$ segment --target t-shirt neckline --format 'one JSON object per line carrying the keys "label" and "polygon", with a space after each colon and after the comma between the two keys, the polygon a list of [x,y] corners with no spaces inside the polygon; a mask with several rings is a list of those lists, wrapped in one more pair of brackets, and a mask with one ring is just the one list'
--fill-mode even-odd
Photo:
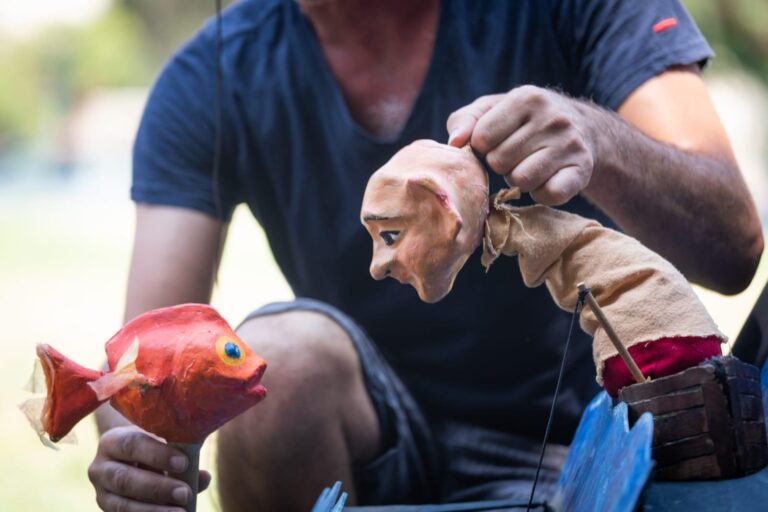
{"label": "t-shirt neckline", "polygon": [[[304,31],[303,40],[307,41],[310,53],[308,61],[320,78],[315,83],[320,82],[332,98],[334,112],[341,117],[344,123],[362,140],[372,144],[384,146],[400,144],[412,129],[417,119],[425,107],[424,103],[429,90],[433,89],[433,84],[439,74],[438,66],[442,59],[445,33],[448,16],[448,0],[440,0],[435,39],[427,69],[414,102],[405,122],[398,132],[391,137],[379,137],[357,123],[353,118],[338,82],[326,60],[311,24],[301,12],[296,12],[300,19],[300,29]],[[292,0],[288,0],[292,4],[296,3]]]}

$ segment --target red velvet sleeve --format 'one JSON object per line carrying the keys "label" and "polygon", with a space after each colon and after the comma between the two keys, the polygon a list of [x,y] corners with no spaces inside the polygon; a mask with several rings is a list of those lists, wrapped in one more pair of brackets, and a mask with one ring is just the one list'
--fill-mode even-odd
{"label": "red velvet sleeve", "polygon": [[[722,355],[720,339],[716,336],[707,337],[686,337],[664,338],[654,341],[635,344],[628,350],[644,375],[653,379],[673,374],[694,366],[707,359],[714,356]],[[615,398],[622,387],[635,383],[629,369],[618,354],[606,360],[603,373],[603,385],[608,394]]]}

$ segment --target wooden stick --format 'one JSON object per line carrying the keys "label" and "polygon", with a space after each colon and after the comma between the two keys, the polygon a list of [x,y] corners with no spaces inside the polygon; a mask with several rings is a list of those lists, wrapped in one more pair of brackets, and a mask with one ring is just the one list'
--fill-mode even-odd
{"label": "wooden stick", "polygon": [[188,458],[188,465],[185,471],[181,473],[173,473],[170,475],[186,483],[190,486],[192,493],[189,501],[185,507],[185,512],[196,512],[196,503],[198,491],[199,465],[199,460],[202,443],[189,444],[175,443],[171,443],[171,446],[183,452]]}
{"label": "wooden stick", "polygon": [[579,291],[585,294],[586,300],[598,321],[604,329],[610,340],[629,369],[635,379],[639,383],[643,383],[651,380],[644,376],[624,345],[620,340],[618,336],[592,294],[590,289],[582,282],[577,285]]}

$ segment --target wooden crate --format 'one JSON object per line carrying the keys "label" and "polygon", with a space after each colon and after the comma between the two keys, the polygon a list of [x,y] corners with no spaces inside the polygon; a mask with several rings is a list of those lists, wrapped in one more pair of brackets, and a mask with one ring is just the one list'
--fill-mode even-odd
{"label": "wooden crate", "polygon": [[654,418],[653,456],[657,465],[656,479],[665,480],[697,480],[731,478],[754,473],[768,464],[768,451],[762,402],[759,369],[732,357],[718,357],[673,375],[657,379],[647,383],[631,385],[620,390],[619,398],[627,403],[631,424],[646,411],[652,413]]}

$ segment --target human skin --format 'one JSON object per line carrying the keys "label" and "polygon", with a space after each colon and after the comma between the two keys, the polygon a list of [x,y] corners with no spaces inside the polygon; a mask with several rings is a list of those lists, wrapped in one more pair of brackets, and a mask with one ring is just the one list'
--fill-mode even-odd
{"label": "human skin", "polygon": [[560,205],[580,193],[607,213],[623,230],[673,263],[690,280],[725,294],[739,293],[751,282],[764,247],[758,214],[731,151],[731,147],[699,75],[692,68],[670,70],[639,87],[618,109],[618,115],[592,104],[533,86],[521,86],[503,94],[486,96],[453,113],[448,119],[449,143],[458,147],[468,144],[485,156],[490,167],[543,205]]}
{"label": "human skin", "polygon": [[[669,70],[639,86],[618,109],[618,117],[600,111],[619,132],[613,139],[641,143],[630,156],[608,158],[612,148],[594,150],[598,156],[589,188],[583,192],[633,235],[675,263],[689,277],[723,291],[736,291],[750,279],[762,248],[759,226],[731,155],[730,147],[701,78],[694,69]],[[407,119],[425,75],[433,47],[438,15],[438,0],[373,2],[362,0],[333,0],[301,6],[317,34],[324,56],[339,85],[351,115],[360,126],[383,139],[399,130]],[[208,301],[226,226],[211,217],[182,208],[138,205],[134,253],[126,301],[125,320],[151,309],[178,303]],[[180,484],[153,472],[134,472],[133,462],[164,470],[177,452],[130,426],[101,435],[98,452],[89,471],[101,507],[105,510],[137,510],[150,512],[170,509],[166,506],[150,506]],[[277,464],[267,472],[256,468],[245,480],[231,474],[238,457],[219,460],[219,473],[231,475],[221,485],[230,489],[226,510],[253,509],[250,499],[254,480],[276,482],[288,469]],[[453,145],[462,146],[474,134],[476,122],[500,100],[481,99],[452,115],[448,123]],[[348,478],[350,450],[344,456],[319,463],[309,456],[299,462],[305,475],[324,474],[327,481]],[[277,436],[269,442],[243,431],[244,446],[239,454],[251,449],[265,460],[280,462],[286,441]],[[270,494],[288,509],[307,510],[305,497],[316,491],[313,477],[305,479],[288,492]],[[269,383],[281,364],[264,346],[252,347],[273,365],[264,382],[274,394],[257,409],[266,412],[277,388],[285,383]],[[96,414],[101,432],[126,424],[123,419],[105,406]],[[556,117],[559,125],[573,126],[577,115],[565,108],[555,116],[548,109],[536,118],[545,124]],[[284,418],[271,414],[263,427],[279,433]],[[325,442],[316,430],[309,429],[294,436],[317,443]],[[744,219],[736,225],[729,220],[734,213]],[[635,172],[640,161],[648,162],[641,172]],[[540,94],[545,91],[531,87],[528,92]],[[701,260],[691,261],[690,254],[700,255]],[[115,486],[115,475],[123,484]],[[543,202],[552,201],[537,194]]]}

